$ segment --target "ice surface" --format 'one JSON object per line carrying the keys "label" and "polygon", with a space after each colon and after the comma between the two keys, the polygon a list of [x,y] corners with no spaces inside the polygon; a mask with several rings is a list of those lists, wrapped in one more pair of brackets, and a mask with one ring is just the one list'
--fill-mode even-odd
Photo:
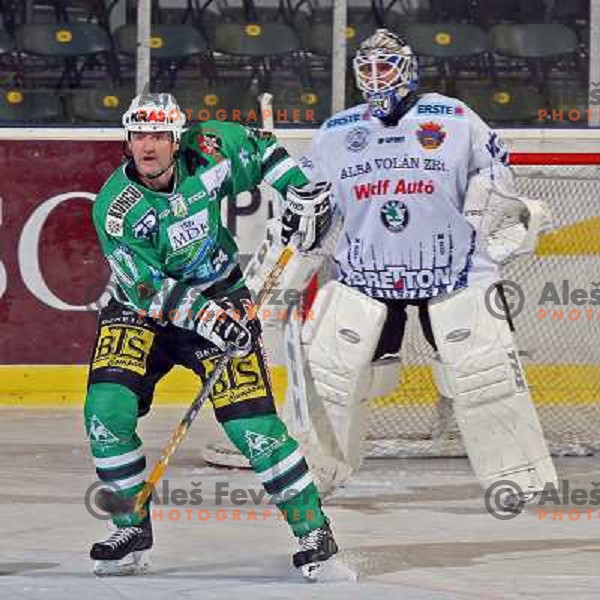
{"label": "ice surface", "polygon": [[[202,433],[201,423],[195,424],[167,472],[170,489],[202,489],[203,505],[163,507],[163,521],[156,521],[151,574],[140,578],[94,578],[88,554],[90,543],[106,534],[105,524],[89,516],[83,501],[86,488],[96,480],[87,448],[81,413],[75,409],[45,410],[2,408],[0,412],[0,524],[0,598],[38,600],[208,598],[279,599],[283,598],[337,600],[400,598],[404,600],[542,598],[597,598],[600,581],[600,520],[597,506],[564,507],[583,511],[579,521],[571,521],[565,511],[563,520],[539,519],[538,506],[510,521],[498,521],[485,512],[481,491],[465,459],[390,460],[369,461],[348,487],[329,499],[325,505],[341,548],[343,564],[361,574],[358,582],[305,583],[289,562],[296,545],[282,520],[261,517],[268,504],[235,506],[231,495],[218,501],[217,486],[229,482],[228,490],[260,490],[251,472],[210,468],[196,459],[198,438]],[[161,409],[142,421],[141,432],[151,465],[179,417],[180,410]],[[558,460],[559,478],[569,478],[571,487],[590,489],[599,478],[599,459],[587,457]],[[206,521],[196,517],[201,508],[211,515]],[[168,510],[179,510],[179,521],[169,518]],[[216,517],[217,509],[227,516],[220,522]],[[593,509],[591,521],[586,518],[585,509]],[[247,520],[253,509],[258,520]],[[233,510],[239,510],[239,521],[233,518]]]}

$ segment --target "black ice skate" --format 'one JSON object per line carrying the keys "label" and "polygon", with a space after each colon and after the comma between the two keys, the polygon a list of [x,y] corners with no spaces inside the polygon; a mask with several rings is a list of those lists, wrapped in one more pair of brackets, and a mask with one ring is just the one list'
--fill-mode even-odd
{"label": "black ice skate", "polygon": [[143,573],[148,567],[148,552],[153,544],[153,537],[151,520],[147,519],[138,526],[119,528],[106,540],[93,544],[90,553],[91,559],[96,561],[94,572],[98,576],[119,575],[133,575]]}
{"label": "black ice skate", "polygon": [[293,564],[296,568],[300,569],[304,577],[312,581],[316,581],[319,577],[324,563],[338,552],[338,547],[335,541],[328,520],[321,528],[314,530],[299,538],[301,550],[293,555]]}

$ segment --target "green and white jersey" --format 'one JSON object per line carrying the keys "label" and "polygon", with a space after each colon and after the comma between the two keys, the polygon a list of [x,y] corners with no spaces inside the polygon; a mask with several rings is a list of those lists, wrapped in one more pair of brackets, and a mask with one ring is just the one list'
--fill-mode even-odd
{"label": "green and white jersey", "polygon": [[[175,182],[171,192],[156,192],[142,185],[131,162],[118,168],[108,180],[97,196],[93,210],[93,219],[102,250],[110,265],[116,286],[111,295],[119,301],[137,310],[166,316],[171,311],[180,316],[172,319],[175,324],[187,328],[194,328],[193,318],[207,301],[203,291],[232,274],[237,263],[238,251],[234,239],[221,221],[221,203],[223,198],[250,190],[264,181],[284,196],[289,185],[303,186],[308,180],[287,152],[271,133],[249,129],[234,123],[210,121],[194,125],[183,135],[175,170]],[[230,291],[239,287],[244,283],[241,278],[231,284]]]}

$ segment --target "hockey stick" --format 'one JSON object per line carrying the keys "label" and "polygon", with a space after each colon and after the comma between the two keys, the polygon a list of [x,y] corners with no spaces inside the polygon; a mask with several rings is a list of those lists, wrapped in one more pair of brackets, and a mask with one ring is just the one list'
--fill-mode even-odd
{"label": "hockey stick", "polygon": [[[231,359],[231,355],[227,354],[222,355],[210,377],[189,407],[178,425],[172,434],[160,458],[151,472],[142,489],[135,498],[123,499],[113,490],[102,489],[97,498],[97,504],[100,509],[112,515],[134,512],[139,514],[157,484],[163,477],[170,460],[186,436],[192,424],[208,398],[215,384],[219,379]],[[263,284],[256,297],[255,305],[257,312],[265,299],[277,283],[283,271],[295,252],[294,246],[289,245],[282,249],[276,262],[265,277]]]}

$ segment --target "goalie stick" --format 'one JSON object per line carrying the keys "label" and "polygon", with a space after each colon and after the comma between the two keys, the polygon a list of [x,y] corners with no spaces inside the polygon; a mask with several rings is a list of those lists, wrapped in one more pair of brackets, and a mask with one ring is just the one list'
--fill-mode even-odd
{"label": "goalie stick", "polygon": [[[156,485],[163,477],[170,460],[186,436],[192,424],[208,398],[213,388],[231,359],[231,355],[227,354],[222,355],[209,379],[194,399],[176,428],[173,432],[160,458],[154,467],[143,487],[136,497],[124,499],[115,490],[102,488],[97,497],[97,507],[112,515],[134,512],[139,513],[150,496]],[[295,253],[295,248],[292,244],[282,249],[276,262],[266,276],[262,286],[256,297],[255,303],[257,312],[267,296],[277,283],[283,271]]]}

